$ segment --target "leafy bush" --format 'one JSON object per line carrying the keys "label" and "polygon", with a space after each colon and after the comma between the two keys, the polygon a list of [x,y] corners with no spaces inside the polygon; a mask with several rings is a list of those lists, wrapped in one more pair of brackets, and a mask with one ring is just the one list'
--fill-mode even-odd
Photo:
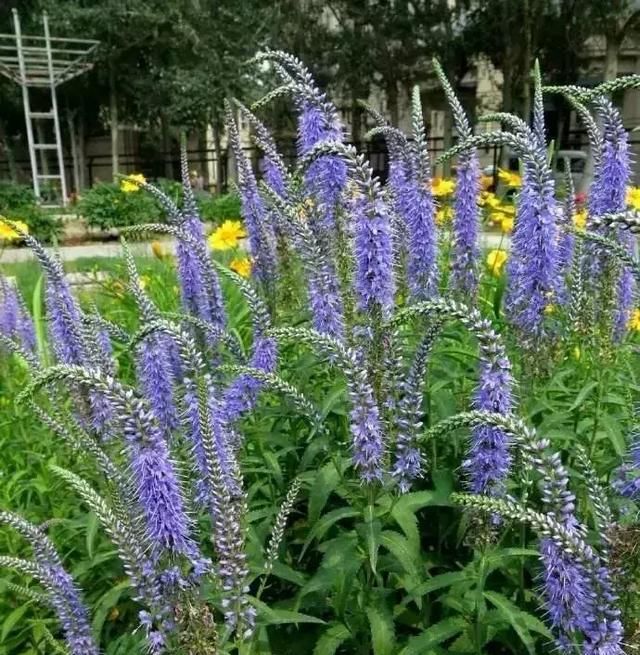
{"label": "leafy bush", "polygon": [[232,193],[228,193],[217,196],[202,196],[198,198],[199,206],[203,220],[217,225],[226,220],[239,220],[241,216],[241,212],[240,199],[237,194]]}
{"label": "leafy bush", "polygon": [[59,237],[62,230],[62,224],[53,214],[41,208],[37,202],[31,186],[16,184],[6,182],[0,182],[0,214],[10,219],[22,221],[28,225],[31,233],[43,242],[50,242]]}
{"label": "leafy bush", "polygon": [[124,193],[118,183],[98,183],[82,194],[77,206],[77,211],[86,221],[88,226],[105,230],[156,221],[160,215],[159,207],[149,195],[141,192]]}

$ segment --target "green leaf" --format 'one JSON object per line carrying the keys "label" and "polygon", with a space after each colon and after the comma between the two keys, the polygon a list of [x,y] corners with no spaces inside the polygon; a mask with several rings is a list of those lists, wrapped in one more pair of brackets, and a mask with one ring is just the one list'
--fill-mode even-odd
{"label": "green leaf", "polygon": [[0,642],[4,642],[9,633],[10,633],[16,624],[20,622],[20,621],[31,604],[28,600],[27,602],[14,609],[13,611],[9,613],[3,622],[2,626],[2,630],[0,634]]}
{"label": "green leaf", "polygon": [[588,396],[598,385],[598,382],[592,381],[584,385],[577,395],[574,401],[569,408],[568,411],[571,412],[579,407],[585,401]]}
{"label": "green leaf", "polygon": [[510,600],[502,594],[490,591],[485,591],[483,595],[490,602],[494,605],[502,617],[508,621],[524,645],[530,655],[535,655],[535,645],[528,628],[522,617],[523,612]]}
{"label": "green leaf", "polygon": [[[449,572],[434,576],[423,583],[409,590],[410,597],[419,597],[432,592],[455,584],[473,582],[474,578],[471,571],[466,570]],[[406,598],[407,602],[411,599]]]}
{"label": "green leaf", "polygon": [[322,538],[332,525],[346,518],[354,517],[359,515],[359,511],[351,507],[342,507],[333,510],[324,515],[320,520],[318,520],[310,531],[303,547],[300,559],[303,557],[310,543],[316,538]]}
{"label": "green leaf", "polygon": [[381,526],[380,521],[374,518],[374,509],[372,505],[368,505],[365,509],[364,513],[365,523],[365,531],[367,547],[371,569],[375,575],[377,572],[377,567],[378,551],[380,544]]}
{"label": "green leaf", "polygon": [[328,415],[339,403],[339,401],[343,400],[345,393],[345,383],[341,380],[334,385],[334,386],[326,395],[320,411],[320,415],[322,419],[325,419]]}
{"label": "green leaf", "polygon": [[467,622],[461,617],[452,617],[443,620],[435,624],[424,630],[422,634],[410,638],[406,646],[400,653],[400,655],[425,655],[427,650],[436,646],[460,633],[467,628]]}
{"label": "green leaf", "polygon": [[110,589],[103,595],[95,606],[94,617],[92,623],[92,629],[95,639],[99,643],[102,630],[106,618],[109,613],[117,604],[124,591],[130,587],[130,581],[126,579]]}
{"label": "green leaf", "polygon": [[307,580],[306,576],[276,559],[273,563],[272,568],[271,575],[295,584],[298,586],[303,586]]}
{"label": "green leaf", "polygon": [[317,642],[313,651],[313,655],[334,655],[340,646],[352,636],[349,630],[343,623],[334,623],[321,635]]}
{"label": "green leaf", "polygon": [[316,617],[293,611],[270,607],[261,601],[255,598],[250,598],[250,601],[258,611],[258,619],[264,624],[271,625],[309,623],[320,624],[325,624],[325,621]]}
{"label": "green leaf", "polygon": [[309,523],[313,525],[318,519],[330,495],[339,483],[340,476],[333,463],[328,463],[319,470],[309,493],[308,511]]}
{"label": "green leaf", "polygon": [[373,650],[373,655],[391,655],[394,649],[395,639],[395,634],[393,620],[391,614],[382,607],[374,606],[370,606],[366,610],[370,628]]}
{"label": "green leaf", "polygon": [[420,537],[418,527],[418,520],[413,510],[405,504],[396,503],[391,510],[391,515],[396,522],[404,532],[408,540],[418,548],[420,545]]}
{"label": "green leaf", "polygon": [[381,535],[381,543],[395,558],[413,581],[420,581],[422,577],[419,566],[420,566],[419,554],[408,539],[399,533],[392,531],[384,531]]}
{"label": "green leaf", "polygon": [[86,546],[88,555],[90,559],[93,559],[94,548],[95,540],[97,535],[99,524],[98,518],[94,512],[90,512],[88,520],[87,530],[86,535]]}

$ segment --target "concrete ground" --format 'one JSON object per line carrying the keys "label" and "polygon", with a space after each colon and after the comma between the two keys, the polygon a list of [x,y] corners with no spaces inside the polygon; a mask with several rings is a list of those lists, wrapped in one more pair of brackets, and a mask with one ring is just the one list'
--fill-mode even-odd
{"label": "concrete ground", "polygon": [[[107,243],[90,243],[82,245],[64,246],[59,246],[58,251],[63,261],[72,261],[82,258],[119,257],[123,254],[119,242],[109,242]],[[6,248],[0,251],[0,264],[32,261],[34,257],[30,249],[26,248]],[[490,249],[499,247],[502,235],[482,232],[480,236],[480,244],[482,248]],[[150,242],[129,242],[129,246],[133,254],[137,256],[151,256],[152,254]],[[174,240],[162,240],[163,247],[172,252],[175,248]],[[509,244],[509,238],[504,236],[501,247],[508,248]]]}

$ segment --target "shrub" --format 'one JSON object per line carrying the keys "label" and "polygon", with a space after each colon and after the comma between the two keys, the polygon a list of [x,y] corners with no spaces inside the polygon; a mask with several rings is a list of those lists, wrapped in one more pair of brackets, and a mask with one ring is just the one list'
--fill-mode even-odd
{"label": "shrub", "polygon": [[37,203],[36,198],[31,187],[26,185],[16,184],[3,180],[0,184],[0,214],[10,219],[22,221],[28,225],[30,232],[40,240],[46,242],[51,242],[61,234],[62,224],[53,214],[41,208]]}
{"label": "shrub", "polygon": [[86,221],[88,226],[105,230],[143,223],[156,221],[160,215],[160,211],[155,201],[146,194],[140,192],[126,193],[121,190],[119,183],[100,183],[95,185],[81,196],[77,206],[77,211]]}
{"label": "shrub", "polygon": [[232,193],[228,193],[217,196],[202,196],[198,198],[199,205],[203,220],[215,224],[219,224],[226,220],[239,220],[241,215],[240,199],[237,194]]}

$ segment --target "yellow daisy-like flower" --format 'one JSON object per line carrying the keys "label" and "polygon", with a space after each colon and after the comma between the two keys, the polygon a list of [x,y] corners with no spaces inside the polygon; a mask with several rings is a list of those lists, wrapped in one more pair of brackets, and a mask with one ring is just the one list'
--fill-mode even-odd
{"label": "yellow daisy-like flower", "polygon": [[[0,241],[12,241],[17,240],[21,238],[19,233],[12,227],[8,223],[3,222],[2,217],[0,217]],[[17,220],[13,221],[21,231],[28,233],[29,229],[27,225],[21,221]]]}
{"label": "yellow daisy-like flower", "polygon": [[168,257],[169,253],[160,241],[156,240],[151,243],[151,249],[153,254],[157,259],[162,260],[166,259]]}
{"label": "yellow daisy-like flower", "polygon": [[501,212],[510,216],[514,216],[515,214],[515,206],[512,204],[501,204],[499,208]]}
{"label": "yellow daisy-like flower", "polygon": [[485,191],[493,184],[493,177],[491,176],[486,175],[482,175],[480,179],[480,185],[482,190]]}
{"label": "yellow daisy-like flower", "polygon": [[487,206],[493,209],[497,208],[501,206],[501,202],[499,198],[492,192],[481,192],[478,203],[481,206]]}
{"label": "yellow daisy-like flower", "polygon": [[490,213],[489,220],[490,224],[495,225],[501,225],[502,221],[509,217],[500,210],[496,211]]}
{"label": "yellow daisy-like flower", "polygon": [[237,258],[232,260],[229,265],[229,268],[241,276],[247,278],[250,276],[252,267],[251,262],[248,258]]}
{"label": "yellow daisy-like flower", "polygon": [[632,313],[630,318],[628,322],[628,326],[629,330],[636,332],[640,332],[640,309],[635,309]]}
{"label": "yellow daisy-like flower", "polygon": [[500,227],[503,234],[509,234],[513,231],[514,225],[514,218],[511,216],[506,216],[506,214],[500,223]]}
{"label": "yellow daisy-like flower", "polygon": [[440,227],[444,226],[448,222],[452,219],[453,213],[451,207],[445,206],[446,207],[439,208],[436,213],[435,220],[436,225]]}
{"label": "yellow daisy-like flower", "polygon": [[226,220],[210,235],[208,241],[211,248],[215,250],[227,250],[237,247],[238,241],[242,238],[246,237],[246,233],[240,221]]}
{"label": "yellow daisy-like flower", "polygon": [[519,174],[514,172],[502,169],[498,169],[498,177],[501,182],[507,186],[513,188],[518,188],[522,186],[522,182],[521,178]]}
{"label": "yellow daisy-like flower", "polygon": [[496,249],[489,252],[487,256],[486,263],[491,274],[495,277],[499,277],[508,258],[506,251],[501,249]]}
{"label": "yellow daisy-like flower", "polygon": [[640,210],[640,187],[627,187],[626,202],[627,206],[632,208],[635,210]]}
{"label": "yellow daisy-like flower", "polygon": [[587,212],[584,208],[573,215],[573,223],[575,227],[579,230],[584,230],[586,226],[587,216]]}
{"label": "yellow daisy-like flower", "polygon": [[432,183],[432,194],[436,197],[444,197],[450,195],[454,192],[455,188],[455,181],[451,179],[437,178],[433,178]]}
{"label": "yellow daisy-like flower", "polygon": [[126,193],[130,193],[138,191],[142,185],[146,183],[146,178],[141,174],[131,174],[122,179],[120,184],[120,188],[122,192]]}

